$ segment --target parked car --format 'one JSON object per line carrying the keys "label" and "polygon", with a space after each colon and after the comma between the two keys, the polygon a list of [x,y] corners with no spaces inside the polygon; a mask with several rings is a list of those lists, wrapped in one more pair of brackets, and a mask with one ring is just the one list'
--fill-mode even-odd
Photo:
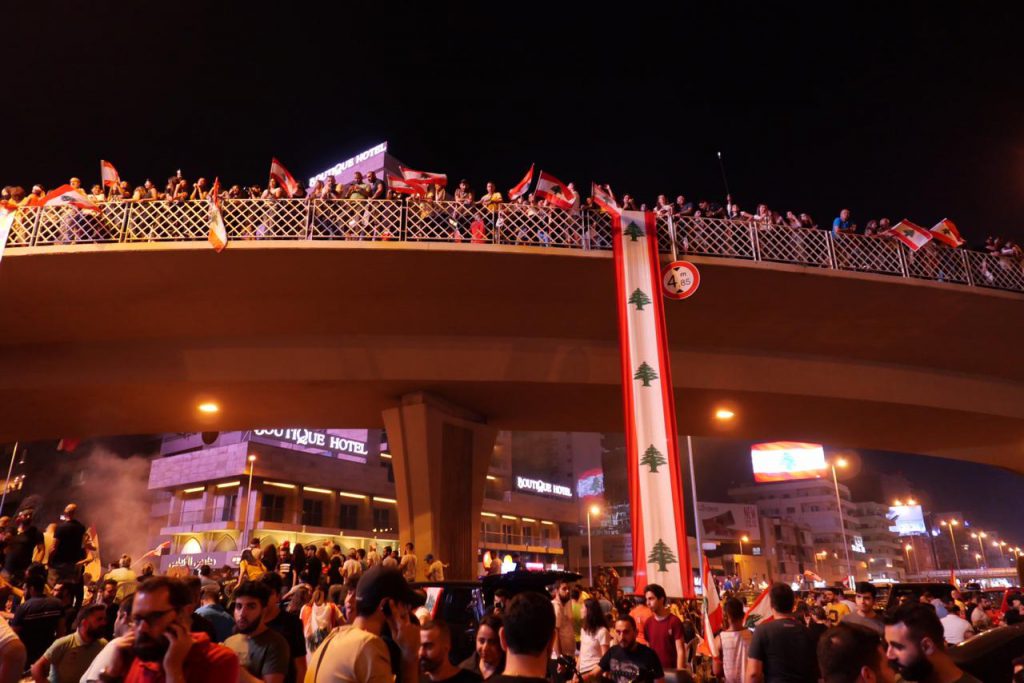
{"label": "parked car", "polygon": [[950,656],[959,667],[985,683],[1011,683],[1013,667],[1012,662],[1015,658],[1024,656],[1024,624],[992,628],[948,649]]}
{"label": "parked car", "polygon": [[923,583],[897,583],[892,585],[887,597],[885,609],[886,613],[892,613],[903,601],[918,602],[922,594],[928,592],[944,602],[949,602],[954,586],[947,583]]}

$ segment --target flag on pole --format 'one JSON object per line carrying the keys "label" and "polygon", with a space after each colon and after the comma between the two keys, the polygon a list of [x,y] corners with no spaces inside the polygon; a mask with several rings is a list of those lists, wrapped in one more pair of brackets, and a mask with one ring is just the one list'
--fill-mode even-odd
{"label": "flag on pole", "polygon": [[517,199],[527,193],[529,187],[532,182],[535,164],[532,164],[524,177],[516,186],[509,190],[509,199]]}
{"label": "flag on pole", "polygon": [[109,161],[101,160],[101,180],[103,188],[110,187],[118,187],[120,184],[120,178],[116,168]]}
{"label": "flag on pole", "polygon": [[17,206],[12,203],[2,203],[0,206],[0,260],[2,260],[3,254],[16,216]]}
{"label": "flag on pole", "polygon": [[953,564],[951,562],[950,571],[950,584],[954,586],[958,586]]}
{"label": "flag on pole", "polygon": [[101,211],[100,207],[89,199],[85,194],[69,185],[65,184],[45,195],[42,206],[72,206],[82,210]]}
{"label": "flag on pole", "polygon": [[619,208],[613,195],[610,191],[606,191],[603,187],[595,183],[592,183],[591,196],[595,204],[607,212],[614,214],[618,212]]}
{"label": "flag on pole", "polygon": [[946,217],[930,229],[933,238],[953,248],[957,248],[965,244],[965,240],[961,236],[958,230],[953,222]]}
{"label": "flag on pole", "polygon": [[76,437],[64,437],[58,441],[57,447],[57,451],[62,452],[72,453],[77,449],[81,442],[81,439]]}
{"label": "flag on pole", "polygon": [[208,240],[217,253],[221,252],[227,245],[228,239],[219,201],[219,176],[213,183],[207,198],[208,204],[209,231]]}
{"label": "flag on pole", "polygon": [[388,187],[394,192],[402,194],[408,194],[425,195],[426,191],[424,187],[418,184],[407,182],[404,178],[388,173],[387,180]]}
{"label": "flag on pole", "polygon": [[[686,533],[681,467],[677,444],[676,414],[661,290],[661,278],[655,216],[653,212],[624,211],[613,215],[613,245],[617,287],[622,381],[624,395],[628,482],[630,495],[632,548],[635,585],[661,584],[669,596],[694,598],[694,589]],[[634,305],[636,291],[643,293],[644,306]]]}
{"label": "flag on pole", "polygon": [[279,186],[282,187],[286,195],[290,198],[299,193],[300,188],[299,184],[284,166],[276,158],[272,158],[272,162],[270,172],[270,178],[276,180]]}
{"label": "flag on pole", "polygon": [[536,191],[537,198],[546,199],[549,203],[560,208],[568,210],[572,208],[576,202],[577,198],[576,194],[566,185],[552,175],[541,171],[539,175]]}
{"label": "flag on pole", "polygon": [[704,634],[703,638],[705,651],[710,657],[718,657],[719,653],[714,638],[716,632],[721,630],[723,621],[724,612],[707,556],[703,556],[703,573],[702,577],[703,597],[703,626]]}
{"label": "flag on pole", "polygon": [[915,252],[921,248],[932,239],[933,234],[924,228],[904,219],[883,234],[893,237],[901,242],[910,249]]}
{"label": "flag on pole", "polygon": [[745,614],[744,621],[745,628],[753,628],[759,624],[770,622],[773,618],[770,606],[769,589],[765,589],[748,609]]}
{"label": "flag on pole", "polygon": [[443,186],[447,186],[447,178],[446,174],[421,171],[417,171],[400,165],[400,169],[403,179],[408,183],[424,187],[431,185]]}

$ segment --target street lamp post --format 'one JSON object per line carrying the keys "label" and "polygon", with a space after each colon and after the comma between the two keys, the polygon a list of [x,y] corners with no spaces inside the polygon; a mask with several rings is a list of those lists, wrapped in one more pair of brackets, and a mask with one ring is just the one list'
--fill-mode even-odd
{"label": "street lamp post", "polygon": [[743,544],[749,541],[749,537],[746,535],[742,535],[739,540],[739,554],[738,558],[736,562],[737,568],[737,575],[741,582],[742,580],[742,574],[740,568],[740,559],[743,554]]}
{"label": "street lamp post", "polygon": [[981,570],[981,560],[982,556],[978,553],[974,553],[974,555],[976,559],[977,568]]}
{"label": "street lamp post", "polygon": [[847,573],[848,577],[852,572],[852,566],[849,556],[849,546],[845,529],[845,524],[841,500],[836,471],[836,465],[842,468],[847,466],[847,461],[841,457],[831,463],[831,470],[833,478],[843,542]]}
{"label": "street lamp post", "polygon": [[600,512],[600,508],[596,505],[591,505],[587,510],[587,528],[588,550],[588,568],[590,587],[594,586],[593,576],[592,557],[591,517],[592,515],[596,517]]}
{"label": "street lamp post", "polygon": [[252,518],[252,484],[254,464],[256,460],[256,455],[250,453],[247,458],[249,467],[246,502],[246,509],[245,518],[243,521],[243,533],[240,545],[243,547],[247,547],[249,540],[250,519]]}
{"label": "street lamp post", "polygon": [[950,521],[940,520],[940,525],[948,528],[951,539],[951,544],[953,551],[956,566],[958,571],[961,570],[955,538],[953,530],[953,527],[958,525],[960,523],[955,519],[951,519]]}
{"label": "street lamp post", "polygon": [[1000,562],[1001,564],[1006,562],[1006,558],[1003,549],[1006,545],[1005,541],[993,541],[993,544],[999,552],[1000,556]]}
{"label": "street lamp post", "polygon": [[985,555],[984,540],[988,535],[983,531],[976,532],[978,533],[972,532],[971,537],[978,540],[981,557],[982,561],[987,565],[987,558]]}
{"label": "street lamp post", "polygon": [[907,566],[908,572],[913,571],[911,557],[912,545],[908,543],[904,548],[906,553],[907,561]]}

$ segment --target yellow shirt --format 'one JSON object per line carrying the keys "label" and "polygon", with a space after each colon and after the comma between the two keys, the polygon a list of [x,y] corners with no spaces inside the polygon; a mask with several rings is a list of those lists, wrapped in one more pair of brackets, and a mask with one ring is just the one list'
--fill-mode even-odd
{"label": "yellow shirt", "polygon": [[842,618],[850,613],[850,609],[846,604],[839,602],[841,603],[831,603],[825,606],[825,609],[829,625],[835,625],[839,623]]}
{"label": "yellow shirt", "polygon": [[496,213],[499,209],[499,205],[503,202],[503,198],[500,192],[495,192],[488,195],[484,195],[483,199],[484,207],[486,210],[492,213]]}

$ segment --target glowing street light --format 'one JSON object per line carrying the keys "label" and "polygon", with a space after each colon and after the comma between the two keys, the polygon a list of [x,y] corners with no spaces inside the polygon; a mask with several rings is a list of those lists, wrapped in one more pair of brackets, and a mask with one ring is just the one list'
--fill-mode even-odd
{"label": "glowing street light", "polygon": [[980,550],[982,558],[987,561],[984,554],[984,544],[983,539],[987,538],[988,535],[983,531],[976,532],[978,533],[972,532],[971,537],[978,540]]}
{"label": "glowing street light", "polygon": [[198,404],[197,409],[200,412],[206,414],[215,414],[219,412],[220,408],[218,404],[212,401],[209,401]]}
{"label": "glowing street light", "polygon": [[596,517],[601,514],[601,508],[595,504],[587,507],[587,527],[588,549],[588,565],[590,586],[593,587],[592,550],[591,523],[591,518],[592,516]]}
{"label": "glowing street light", "polygon": [[846,562],[847,576],[852,575],[852,567],[849,556],[849,545],[847,538],[845,527],[845,523],[837,476],[836,471],[836,467],[844,468],[848,466],[848,461],[842,457],[838,457],[831,464],[831,469],[836,497],[842,535],[844,553]]}
{"label": "glowing street light", "polygon": [[720,408],[715,411],[714,416],[717,420],[722,421],[727,421],[733,419],[735,416],[735,412],[727,408]]}
{"label": "glowing street light", "polygon": [[911,553],[913,549],[911,544],[907,543],[904,547],[907,559],[907,565],[908,571],[912,571],[912,560]]}
{"label": "glowing street light", "polygon": [[247,461],[249,466],[246,505],[246,514],[243,527],[243,533],[241,543],[247,546],[249,541],[248,537],[249,533],[249,524],[252,513],[252,484],[254,465],[257,458],[255,454],[250,453],[247,457]]}
{"label": "glowing street light", "polygon": [[946,520],[940,520],[940,525],[948,528],[951,539],[951,543],[953,550],[957,570],[961,571],[953,528],[959,524],[958,520],[952,519],[947,522]]}

